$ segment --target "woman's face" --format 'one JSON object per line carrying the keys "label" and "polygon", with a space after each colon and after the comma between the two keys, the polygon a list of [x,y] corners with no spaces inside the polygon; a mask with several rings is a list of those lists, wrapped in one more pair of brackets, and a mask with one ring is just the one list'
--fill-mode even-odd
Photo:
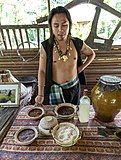
{"label": "woman's face", "polygon": [[58,41],[61,41],[66,40],[69,32],[69,23],[68,19],[67,19],[65,14],[63,13],[58,13],[60,14],[55,14],[52,19],[51,26],[52,24],[52,31],[55,37]]}

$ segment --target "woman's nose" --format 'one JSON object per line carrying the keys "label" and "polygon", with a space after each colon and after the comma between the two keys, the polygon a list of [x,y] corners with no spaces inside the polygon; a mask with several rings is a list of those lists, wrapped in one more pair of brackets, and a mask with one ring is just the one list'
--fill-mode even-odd
{"label": "woman's nose", "polygon": [[61,31],[63,31],[62,26],[59,26],[58,30]]}

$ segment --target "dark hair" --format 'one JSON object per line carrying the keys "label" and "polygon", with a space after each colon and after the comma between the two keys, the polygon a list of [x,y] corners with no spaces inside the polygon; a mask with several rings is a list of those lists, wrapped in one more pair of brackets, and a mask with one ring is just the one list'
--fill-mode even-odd
{"label": "dark hair", "polygon": [[48,17],[48,23],[50,31],[50,38],[54,39],[53,38],[53,35],[54,37],[52,30],[52,26],[51,25],[52,19],[55,14],[64,13],[65,14],[67,19],[68,19],[69,23],[69,34],[71,34],[72,21],[71,16],[69,12],[65,7],[59,6],[55,8],[53,8],[50,12],[50,13]]}

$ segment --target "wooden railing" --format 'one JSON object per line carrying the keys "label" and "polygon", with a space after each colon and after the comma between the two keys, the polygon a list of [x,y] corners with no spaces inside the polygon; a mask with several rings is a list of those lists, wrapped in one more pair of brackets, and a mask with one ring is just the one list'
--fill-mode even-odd
{"label": "wooden railing", "polygon": [[46,34],[48,29],[48,25],[47,24],[43,24],[37,25],[39,24],[34,24],[32,25],[0,25],[0,47],[2,47],[1,50],[16,49],[20,50],[18,49],[22,48],[22,49],[26,48],[39,48],[40,42],[47,38]]}
{"label": "wooden railing", "polygon": [[[47,36],[46,31],[48,26],[43,24],[44,25],[33,25],[13,26],[9,26],[9,29],[7,26],[3,26],[0,28],[1,30],[1,37],[2,35],[4,49],[0,51],[0,70],[2,70],[9,69],[14,76],[17,77],[25,77],[32,76],[37,77],[39,61],[39,46],[41,41],[47,38]],[[102,51],[96,50],[96,57],[94,61],[85,69],[85,73],[87,81],[87,86],[90,92],[97,81],[102,75],[107,74],[115,75],[121,77],[121,46],[117,46],[117,48],[112,47],[112,49],[108,51]],[[35,43],[30,38],[30,31],[28,31],[32,29],[34,29],[34,33],[36,36],[36,46],[30,46]],[[11,38],[9,33],[12,31],[13,33],[13,39]],[[15,43],[15,49],[12,44],[13,40]],[[41,34],[45,35],[43,39],[41,39]],[[26,44],[28,45],[26,48]],[[10,46],[10,48],[7,47]]]}

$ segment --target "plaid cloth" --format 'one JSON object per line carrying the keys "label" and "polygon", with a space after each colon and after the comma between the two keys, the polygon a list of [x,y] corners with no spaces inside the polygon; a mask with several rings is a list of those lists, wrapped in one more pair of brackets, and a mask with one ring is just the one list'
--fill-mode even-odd
{"label": "plaid cloth", "polygon": [[74,78],[68,82],[61,84],[55,84],[51,86],[51,93],[49,95],[49,102],[50,104],[54,104],[65,103],[65,99],[64,98],[62,89],[68,89],[74,86],[78,83],[79,83],[79,81],[78,77],[76,77]]}

